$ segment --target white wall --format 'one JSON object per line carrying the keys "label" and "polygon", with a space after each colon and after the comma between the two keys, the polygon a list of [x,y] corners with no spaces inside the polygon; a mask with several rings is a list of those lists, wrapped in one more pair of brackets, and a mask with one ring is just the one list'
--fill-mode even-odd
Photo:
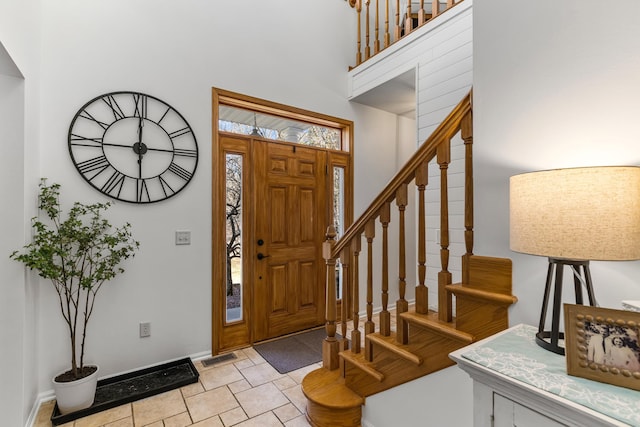
{"label": "white wall", "polygon": [[[24,270],[7,256],[24,243],[23,221],[24,217],[23,189],[24,109],[24,79],[0,73],[0,115],[3,119],[0,125],[0,139],[3,153],[0,157],[0,181],[13,184],[0,187],[0,195],[4,207],[0,212],[0,222],[3,237],[0,241],[0,270],[6,272],[0,284],[0,335],[0,342],[13,344],[9,346],[4,345],[0,357],[0,363],[11,368],[6,369],[4,379],[5,384],[0,389],[0,405],[5,413],[9,414],[9,424],[20,425],[22,421],[20,410],[23,406],[23,396],[24,342],[26,306]],[[8,205],[15,208],[7,209]],[[14,185],[21,191],[16,191]]]}
{"label": "white wall", "polygon": [[0,118],[0,145],[2,152],[0,163],[2,209],[0,211],[0,227],[3,236],[0,240],[0,340],[0,365],[6,367],[0,390],[0,410],[3,415],[3,424],[19,426],[24,424],[37,393],[36,342],[35,336],[37,313],[35,308],[37,300],[37,285],[33,275],[27,275],[19,264],[9,259],[9,254],[27,241],[28,219],[35,214],[34,190],[25,190],[36,181],[27,177],[37,168],[37,143],[39,111],[37,107],[39,54],[39,27],[38,0],[17,1],[13,0],[0,0]]}
{"label": "white wall", "polygon": [[[170,200],[143,207],[119,202],[108,213],[113,224],[129,221],[142,250],[123,265],[127,271],[102,289],[89,328],[87,361],[99,363],[103,377],[168,360],[211,350],[211,269],[211,215],[211,87],[217,87],[352,120],[377,124],[373,126],[355,125],[356,211],[362,211],[394,171],[395,163],[387,161],[395,152],[395,146],[386,142],[396,135],[395,116],[346,101],[346,71],[352,61],[355,33],[350,8],[343,2],[280,0],[252,3],[251,9],[239,10],[237,2],[196,0],[178,3],[165,0],[101,0],[97,1],[63,0],[42,3],[41,102],[37,104],[41,117],[37,127],[42,138],[38,155],[42,168],[25,175],[31,183],[43,176],[62,185],[62,203],[68,207],[73,200],[92,201],[106,200],[80,177],[70,160],[66,142],[69,123],[80,106],[99,94],[120,90],[142,91],[166,101],[183,114],[195,131],[200,152],[197,174],[187,188]],[[37,343],[38,391],[45,393],[50,389],[50,377],[67,367],[68,352],[65,332],[51,288],[44,282],[38,304]],[[172,239],[177,229],[192,231],[192,245],[175,247]],[[151,338],[138,339],[138,322],[152,322]]]}
{"label": "white wall", "polygon": [[390,390],[367,397],[363,410],[363,427],[412,427],[421,425],[455,427],[469,427],[473,425],[473,400],[472,381],[467,374],[455,366],[443,370],[401,385]]}
{"label": "white wall", "polygon": [[[616,2],[615,7],[592,0],[574,0],[555,3],[506,0],[489,1],[474,4],[474,126],[476,210],[476,253],[490,253],[511,258],[514,263],[514,292],[520,300],[512,309],[511,323],[537,324],[546,274],[547,259],[511,252],[509,248],[508,178],[522,172],[565,167],[600,165],[639,165],[640,161],[637,124],[640,113],[640,54],[640,28],[636,18],[640,12],[640,3],[630,0]],[[640,298],[639,276],[640,261],[627,262],[592,262],[591,269],[596,296],[603,307],[621,308],[620,300]],[[567,286],[565,295],[573,299],[573,291]]]}

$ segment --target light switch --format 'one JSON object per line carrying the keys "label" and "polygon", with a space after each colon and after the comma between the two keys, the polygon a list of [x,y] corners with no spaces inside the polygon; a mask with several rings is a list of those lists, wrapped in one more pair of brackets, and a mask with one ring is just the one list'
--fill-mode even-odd
{"label": "light switch", "polygon": [[175,232],[175,244],[178,245],[190,245],[191,241],[191,232],[187,230],[181,230]]}

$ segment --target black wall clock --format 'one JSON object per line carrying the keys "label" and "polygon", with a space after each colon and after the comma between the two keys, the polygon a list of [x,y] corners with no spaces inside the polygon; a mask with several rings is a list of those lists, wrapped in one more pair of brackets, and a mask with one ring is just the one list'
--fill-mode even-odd
{"label": "black wall clock", "polygon": [[133,203],[153,203],[172,197],[184,188],[191,180],[196,170],[198,159],[197,141],[191,127],[180,113],[162,100],[139,92],[121,91],[98,96],[81,107],[71,122],[68,135],[68,145],[71,158],[77,170],[88,183],[101,192],[115,199]]}

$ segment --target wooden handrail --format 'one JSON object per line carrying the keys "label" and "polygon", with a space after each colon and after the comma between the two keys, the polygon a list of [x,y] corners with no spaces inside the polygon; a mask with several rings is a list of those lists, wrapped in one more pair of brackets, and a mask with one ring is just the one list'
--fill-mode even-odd
{"label": "wooden handrail", "polygon": [[458,125],[466,114],[471,111],[471,91],[452,111],[402,168],[393,178],[356,221],[346,230],[344,234],[333,247],[332,256],[335,258],[339,257],[339,253],[344,250],[352,239],[363,232],[367,222],[376,217],[385,203],[389,203],[393,200],[398,189],[402,184],[409,183],[415,176],[416,171],[422,164],[427,163],[435,157],[437,146],[444,141],[447,141],[460,130]]}
{"label": "wooden handrail", "polygon": [[[464,0],[447,0],[441,4],[438,0],[433,0],[430,14],[425,10],[424,0],[420,0],[418,11],[412,10],[412,0],[397,0],[391,4],[388,0],[383,1],[376,0],[375,5],[371,5],[371,0],[349,0],[348,4],[356,10],[357,20],[357,39],[356,66],[359,65],[409,34],[429,21],[445,12]],[[389,29],[389,17],[392,12],[394,16],[393,35]],[[375,7],[374,11],[370,12],[370,6]],[[364,48],[361,42],[363,38],[365,41]],[[400,17],[402,8],[405,13]],[[373,56],[371,52],[373,46]],[[417,22],[413,21],[417,18]],[[382,27],[384,31],[380,31]],[[364,38],[362,33],[364,30]]]}

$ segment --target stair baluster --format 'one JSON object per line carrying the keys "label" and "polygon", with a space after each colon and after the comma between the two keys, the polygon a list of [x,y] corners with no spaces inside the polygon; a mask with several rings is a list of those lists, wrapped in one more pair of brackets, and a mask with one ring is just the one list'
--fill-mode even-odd
{"label": "stair baluster", "polygon": [[426,280],[426,223],[425,200],[425,191],[428,180],[428,162],[423,162],[416,170],[415,183],[418,189],[418,281],[418,285],[415,291],[416,296],[415,309],[417,313],[424,314],[428,314],[428,289],[425,284]]}
{"label": "stair baluster", "polygon": [[366,341],[366,335],[375,332],[375,324],[373,321],[373,240],[375,236],[375,219],[371,219],[365,226],[365,236],[367,240],[367,287],[366,296],[367,304],[366,309],[367,315],[367,319],[364,326],[365,338],[365,359],[370,362],[373,358],[372,345]]}
{"label": "stair baluster", "polygon": [[351,244],[353,256],[352,281],[352,288],[353,322],[353,330],[351,333],[351,351],[354,353],[361,353],[361,333],[359,329],[359,271],[359,256],[361,249],[361,237],[359,236],[352,240]]}
{"label": "stair baluster", "polygon": [[441,189],[440,196],[440,246],[441,270],[438,274],[438,314],[441,321],[448,322],[452,322],[452,295],[446,290],[446,286],[452,283],[452,274],[448,271],[449,257],[449,218],[448,207],[449,203],[448,198],[448,168],[450,161],[450,138],[446,143],[440,144],[437,149],[437,161],[440,167],[440,185]]}
{"label": "stair baluster", "polygon": [[409,0],[407,2],[407,7],[405,19],[404,30],[404,35],[408,35],[413,29],[413,24],[411,8],[411,1]]}
{"label": "stair baluster", "polygon": [[337,302],[335,269],[336,263],[336,259],[332,254],[335,243],[336,232],[334,226],[330,225],[327,229],[326,238],[323,244],[323,255],[326,265],[326,294],[326,327],[327,336],[323,342],[323,367],[330,370],[338,369],[339,365],[339,359],[338,355],[339,349],[339,344],[336,338]]}
{"label": "stair baluster", "polygon": [[371,57],[370,38],[370,0],[364,0],[366,9],[365,14],[365,61]]}
{"label": "stair baluster", "polygon": [[396,336],[397,342],[404,344],[408,344],[408,329],[407,324],[400,316],[400,314],[408,311],[408,303],[405,298],[406,288],[406,260],[405,211],[408,201],[408,184],[402,184],[396,193],[396,205],[398,206],[399,216],[399,276],[398,280],[399,298],[396,303]]}
{"label": "stair baluster", "polygon": [[[473,177],[473,134],[472,113],[470,110],[463,118],[461,122],[461,136],[464,142],[465,150],[465,216],[464,221],[465,229],[464,236],[466,253],[463,257],[463,266],[467,263],[470,256],[473,255],[474,237],[473,231],[474,217],[474,203],[472,195],[474,194]],[[468,269],[463,269],[462,283],[469,283]]]}
{"label": "stair baluster", "polygon": [[390,203],[386,202],[383,206],[380,212],[380,221],[382,225],[382,267],[381,280],[382,278],[381,293],[382,309],[379,314],[380,322],[379,331],[384,336],[389,336],[391,332],[390,321],[390,313],[388,310],[388,302],[389,298],[388,291],[389,286],[388,257],[388,227],[390,220]]}
{"label": "stair baluster", "polygon": [[348,318],[349,308],[351,304],[351,298],[349,295],[349,262],[350,254],[347,247],[341,251],[340,260],[342,268],[342,277],[341,310],[341,337],[339,341],[339,351],[344,351],[349,349],[349,341],[347,335]]}
{"label": "stair baluster", "polygon": [[389,0],[385,0],[385,27],[384,44],[384,48],[387,48],[391,43],[390,39],[389,24]]}

